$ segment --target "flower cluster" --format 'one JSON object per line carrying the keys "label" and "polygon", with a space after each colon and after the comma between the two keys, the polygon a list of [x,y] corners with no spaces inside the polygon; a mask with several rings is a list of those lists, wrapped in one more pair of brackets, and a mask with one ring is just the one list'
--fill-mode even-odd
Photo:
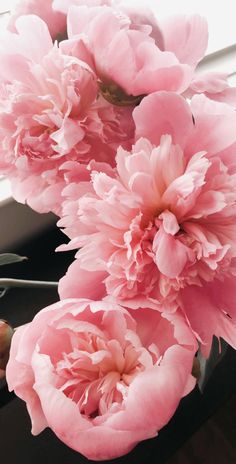
{"label": "flower cluster", "polygon": [[75,260],[59,283],[60,301],[40,312],[31,323],[18,329],[14,335],[7,370],[8,386],[25,401],[32,421],[32,432],[38,435],[47,425],[66,444],[93,460],[111,459],[128,453],[139,441],[154,437],[173,415],[182,397],[194,388],[196,380],[192,375],[195,354],[199,350],[207,358],[210,352],[213,337],[222,338],[236,349],[236,161],[236,89],[229,87],[226,74],[212,73],[200,74],[196,68],[206,51],[208,35],[206,21],[198,15],[170,17],[160,23],[153,12],[119,0],[49,0],[45,9],[45,0],[21,0],[12,14],[7,28],[0,38],[0,172],[11,180],[14,197],[39,212],[54,212],[59,218],[58,225],[70,240],[60,250],[77,249]]}

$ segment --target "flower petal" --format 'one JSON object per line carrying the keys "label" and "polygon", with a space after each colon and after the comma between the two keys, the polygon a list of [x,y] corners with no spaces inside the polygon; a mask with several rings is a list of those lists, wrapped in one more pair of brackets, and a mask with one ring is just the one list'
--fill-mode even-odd
{"label": "flower petal", "polygon": [[160,141],[162,136],[167,134],[171,135],[173,144],[179,144],[181,148],[184,148],[189,133],[194,128],[191,111],[185,99],[172,92],[156,92],[144,98],[138,107],[134,110],[133,115],[136,127],[136,140],[142,137],[145,137],[151,141],[156,146],[160,145]]}
{"label": "flower petal", "polygon": [[198,15],[193,15],[189,16],[185,15],[174,15],[167,19],[162,26],[162,31],[164,38],[165,49],[174,52],[181,63],[186,63],[192,66],[196,66],[199,61],[204,57],[208,42],[208,31],[207,22],[205,18]]}

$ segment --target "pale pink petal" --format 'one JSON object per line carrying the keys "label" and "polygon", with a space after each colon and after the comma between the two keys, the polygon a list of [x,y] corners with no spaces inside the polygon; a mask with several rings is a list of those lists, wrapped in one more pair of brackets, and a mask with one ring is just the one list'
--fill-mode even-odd
{"label": "pale pink petal", "polygon": [[177,277],[183,270],[187,262],[194,260],[194,253],[177,238],[166,232],[161,228],[158,233],[157,233],[153,242],[153,250],[155,254],[155,261],[157,266],[161,273],[168,277],[173,278]]}
{"label": "pale pink petal", "polygon": [[209,156],[216,154],[225,149],[235,142],[236,113],[233,108],[226,104],[222,103],[214,102],[202,95],[198,95],[193,97],[191,102],[191,106],[195,123],[195,127],[190,136],[186,148],[187,152],[192,154],[202,150],[207,151]]}
{"label": "pale pink petal", "polygon": [[64,15],[59,12],[53,11],[52,6],[52,0],[47,0],[45,3],[45,0],[18,0],[11,11],[11,13],[8,25],[8,29],[13,32],[15,31],[16,23],[17,18],[22,15],[28,15],[33,14],[38,16],[46,22],[47,24],[53,39],[57,37],[57,35],[65,33],[66,29],[66,19]]}
{"label": "pale pink petal", "polygon": [[[14,334],[11,345],[10,356],[13,361],[7,364],[6,373],[6,378],[8,385],[10,391],[14,390],[19,397],[27,403],[27,408],[31,418],[32,426],[32,433],[36,435],[42,432],[47,426],[47,422],[43,413],[39,398],[33,389],[34,379],[33,373],[29,365],[25,364],[22,364],[18,357],[19,346],[24,339],[24,335],[28,329],[28,323],[27,325],[19,327]],[[14,375],[18,369],[18,376]]]}
{"label": "pale pink petal", "polygon": [[221,92],[227,87],[228,87],[227,80],[227,75],[226,73],[214,72],[205,72],[207,73],[196,74],[194,78],[191,83],[190,89],[195,93],[205,93],[205,92],[213,94]]}
{"label": "pale pink petal", "polygon": [[194,94],[203,93],[210,99],[213,100],[226,103],[232,105],[235,109],[236,105],[236,87],[230,87],[227,80],[228,77],[226,73],[214,72],[206,72],[208,73],[197,74],[192,81],[190,87],[186,92],[186,96],[189,97],[193,96]]}
{"label": "pale pink petal", "polygon": [[204,56],[207,47],[208,39],[208,32],[206,19],[198,15],[186,16],[188,15],[176,15],[169,18],[163,23],[162,30],[164,38],[165,49],[174,52],[180,62],[189,64],[194,67]]}
{"label": "pale pink petal", "polygon": [[[38,62],[49,52],[52,47],[52,40],[45,22],[35,15],[26,15],[18,18],[16,22],[16,30],[21,36],[22,45],[24,49],[24,53],[27,57],[33,61]],[[40,44],[40,47],[37,45]]]}
{"label": "pale pink petal", "polygon": [[66,154],[79,142],[84,138],[84,132],[77,122],[70,119],[65,119],[60,129],[52,134],[51,139],[58,145],[54,146],[55,151],[59,151],[61,153]]}
{"label": "pale pink petal", "polygon": [[236,108],[236,87],[227,87],[227,88],[222,91],[223,92],[215,93],[206,93],[206,96],[211,99],[217,101],[224,103],[226,103]]}
{"label": "pale pink petal", "polygon": [[[163,90],[175,91],[179,93],[184,92],[189,86],[193,77],[193,69],[202,55],[206,41],[206,25],[203,19],[197,16],[183,19],[181,16],[175,25],[175,17],[170,18],[172,36],[178,37],[176,50],[169,44],[173,39],[164,36],[167,28],[163,25],[164,39],[162,32],[162,26],[157,23],[152,13],[139,7],[135,10],[121,2],[113,3],[108,1],[90,2],[82,6],[81,2],[75,0],[74,5],[70,7],[68,14],[68,32],[70,40],[76,38],[82,40],[93,58],[97,75],[105,86],[113,84],[129,95],[137,96]],[[84,58],[86,53],[81,50]],[[66,11],[63,5],[61,10]],[[190,30],[189,35],[186,29]]]}
{"label": "pale pink petal", "polygon": [[168,211],[164,211],[160,216],[160,220],[161,218],[163,221],[163,229],[166,234],[169,234],[173,236],[179,231],[179,225],[175,216],[174,215],[174,214],[167,210]]}
{"label": "pale pink petal", "polygon": [[[180,65],[176,59],[174,54],[164,51],[159,50],[152,41],[146,40],[141,41],[140,32],[133,31],[120,31],[113,39],[106,56],[107,62],[105,73],[111,77],[122,88],[129,94],[137,96],[144,94],[148,94],[160,90],[165,90],[181,92],[185,90],[188,86],[192,76],[192,70],[186,65]],[[118,77],[116,74],[118,68],[120,71]],[[124,49],[127,51],[124,55]]]}
{"label": "pale pink petal", "polygon": [[183,149],[189,134],[193,128],[193,124],[191,111],[186,101],[182,97],[170,92],[156,92],[144,98],[139,106],[134,110],[133,115],[136,127],[136,138],[145,137],[158,147],[162,136],[167,134],[171,135],[174,144],[179,144]]}

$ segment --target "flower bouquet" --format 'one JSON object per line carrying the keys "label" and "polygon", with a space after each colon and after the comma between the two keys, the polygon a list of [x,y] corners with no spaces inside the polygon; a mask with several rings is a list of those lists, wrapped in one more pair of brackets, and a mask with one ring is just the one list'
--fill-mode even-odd
{"label": "flower bouquet", "polygon": [[[195,68],[206,52],[208,35],[206,20],[198,15],[169,17],[161,23],[152,12],[118,0],[21,0],[11,15],[7,28],[0,37],[0,109],[0,171],[11,180],[14,198],[41,213],[52,212],[59,217],[57,224],[70,240],[57,251],[76,250],[75,259],[59,283],[59,301],[38,313],[33,321],[17,329],[12,337],[9,360],[6,366],[6,377],[9,388],[26,402],[32,425],[32,433],[36,435],[48,427],[67,445],[92,460],[106,460],[125,455],[143,440],[155,437],[173,416],[181,399],[192,391],[198,378],[204,383],[203,365],[210,357],[213,338],[224,341],[236,348],[236,118],[236,89],[228,86],[227,75],[215,72],[200,74]],[[10,345],[9,327],[2,323],[2,350]]]}

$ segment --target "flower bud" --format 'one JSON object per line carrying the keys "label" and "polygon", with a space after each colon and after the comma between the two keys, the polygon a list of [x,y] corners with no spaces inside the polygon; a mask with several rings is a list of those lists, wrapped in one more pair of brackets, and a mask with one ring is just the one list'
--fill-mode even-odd
{"label": "flower bud", "polygon": [[2,375],[1,371],[5,371],[6,366],[8,361],[10,348],[11,344],[11,340],[14,332],[13,328],[5,321],[4,320],[0,320],[0,379]]}

